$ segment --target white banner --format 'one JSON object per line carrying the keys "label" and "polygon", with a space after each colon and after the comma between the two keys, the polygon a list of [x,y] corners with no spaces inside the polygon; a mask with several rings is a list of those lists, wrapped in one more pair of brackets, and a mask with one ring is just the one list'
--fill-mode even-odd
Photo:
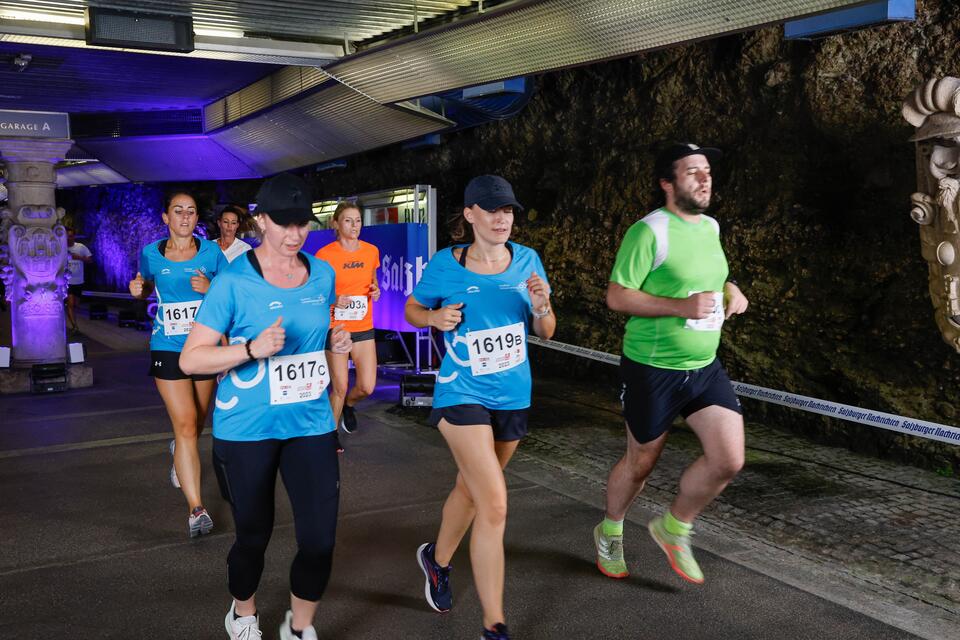
{"label": "white banner", "polygon": [[[845,420],[953,444],[960,444],[960,428],[866,409],[850,405],[828,401],[740,382],[732,381],[733,389],[738,395]],[[528,343],[610,364],[619,365],[620,357],[612,354],[582,347],[539,338],[532,335],[528,337]]]}

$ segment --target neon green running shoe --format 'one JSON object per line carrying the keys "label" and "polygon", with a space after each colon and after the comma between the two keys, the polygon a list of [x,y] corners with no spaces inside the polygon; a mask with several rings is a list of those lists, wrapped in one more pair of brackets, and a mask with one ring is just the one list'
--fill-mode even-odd
{"label": "neon green running shoe", "polygon": [[623,553],[623,536],[604,536],[602,532],[602,522],[594,528],[593,532],[597,555],[597,567],[606,576],[617,579],[625,578],[629,576]]}
{"label": "neon green running shoe", "polygon": [[680,577],[692,583],[699,584],[704,583],[704,576],[692,553],[689,535],[681,536],[670,534],[664,527],[662,517],[657,517],[649,523],[648,529],[652,538],[665,553],[672,568]]}

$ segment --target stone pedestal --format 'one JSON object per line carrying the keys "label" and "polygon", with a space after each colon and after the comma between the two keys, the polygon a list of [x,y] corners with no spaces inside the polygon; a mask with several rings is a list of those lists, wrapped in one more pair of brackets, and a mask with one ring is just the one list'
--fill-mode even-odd
{"label": "stone pedestal", "polygon": [[60,221],[64,213],[55,207],[56,163],[61,160],[72,145],[72,141],[63,139],[50,140],[9,138],[0,140],[0,157],[4,165],[8,195],[8,206],[0,211],[0,276],[6,285],[6,298],[11,307],[13,367],[20,368],[42,363],[66,361],[66,334],[64,300],[66,296],[67,265],[66,232]]}

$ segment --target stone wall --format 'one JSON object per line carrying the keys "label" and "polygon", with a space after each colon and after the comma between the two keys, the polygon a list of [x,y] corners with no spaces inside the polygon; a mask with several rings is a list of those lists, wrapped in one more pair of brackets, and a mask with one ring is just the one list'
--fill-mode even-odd
{"label": "stone wall", "polygon": [[[317,175],[318,195],[350,194],[394,185],[429,183],[439,188],[439,205],[445,214],[455,211],[466,179],[490,171],[506,176],[530,211],[519,218],[515,238],[538,249],[552,278],[559,321],[557,340],[617,352],[624,321],[603,306],[605,284],[621,236],[640,215],[657,205],[650,149],[664,139],[687,139],[724,148],[728,157],[716,168],[714,216],[719,220],[732,272],[751,300],[750,313],[727,324],[721,354],[734,379],[918,418],[955,425],[960,397],[960,357],[941,341],[930,304],[916,226],[908,217],[910,193],[915,189],[915,157],[910,128],[898,115],[902,99],[928,76],[960,73],[960,6],[952,1],[918,1],[918,22],[881,27],[812,42],[785,42],[778,27],[538,77],[538,92],[519,117],[446,136],[441,147],[408,151],[392,148],[349,158],[347,169]],[[959,448],[751,401],[747,416],[866,451],[922,463],[949,473],[960,468]],[[546,356],[545,366],[567,371],[570,361]],[[613,378],[609,368],[598,364],[587,369]]]}

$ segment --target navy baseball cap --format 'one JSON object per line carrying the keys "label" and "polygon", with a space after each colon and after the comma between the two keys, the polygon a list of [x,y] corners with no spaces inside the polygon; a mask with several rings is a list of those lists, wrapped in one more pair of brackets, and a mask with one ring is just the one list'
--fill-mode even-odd
{"label": "navy baseball cap", "polygon": [[690,142],[679,143],[675,142],[666,146],[657,156],[655,163],[656,178],[660,179],[671,180],[673,176],[673,163],[680,159],[693,155],[704,155],[711,164],[720,159],[723,154],[719,149],[710,147],[702,147]]}
{"label": "navy baseball cap", "polygon": [[472,178],[465,187],[464,194],[464,206],[469,207],[475,204],[487,211],[492,211],[511,204],[517,211],[523,211],[523,206],[517,201],[510,183],[500,176],[492,175],[483,175]]}
{"label": "navy baseball cap", "polygon": [[282,173],[265,180],[256,195],[256,212],[268,215],[278,225],[300,224],[315,220],[312,210],[312,200],[310,187],[304,180],[290,173]]}

